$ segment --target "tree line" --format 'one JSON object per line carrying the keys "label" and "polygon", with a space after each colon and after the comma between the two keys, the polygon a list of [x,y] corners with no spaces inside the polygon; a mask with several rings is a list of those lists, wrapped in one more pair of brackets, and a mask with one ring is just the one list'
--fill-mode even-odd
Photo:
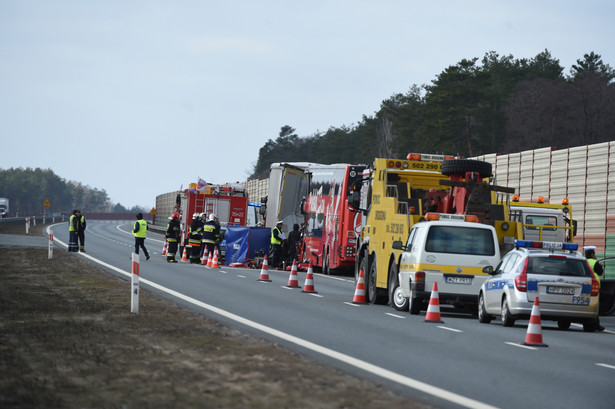
{"label": "tree line", "polygon": [[464,59],[441,72],[429,85],[412,85],[406,93],[395,94],[381,103],[379,110],[370,116],[364,115],[356,125],[337,127],[305,137],[299,137],[290,125],[283,126],[276,140],[269,139],[260,150],[251,178],[268,178],[270,164],[275,162],[360,163],[371,163],[375,157],[403,158],[410,152],[447,154],[468,157],[491,153],[510,153],[554,145],[557,149],[614,140],[615,118],[615,70],[603,62],[601,56],[593,52],[586,54],[574,64],[567,75],[558,60],[546,50],[531,58],[516,59],[511,55],[501,56],[491,50],[482,58]]}
{"label": "tree line", "polygon": [[73,181],[68,181],[56,175],[51,169],[29,168],[12,168],[4,170],[0,168],[0,197],[9,198],[10,215],[18,214],[23,216],[43,214],[44,202],[48,200],[51,206],[47,209],[47,213],[70,213],[74,209],[79,209],[83,212],[139,212],[145,211],[137,206],[127,209],[120,204],[111,203],[105,189],[101,190]]}

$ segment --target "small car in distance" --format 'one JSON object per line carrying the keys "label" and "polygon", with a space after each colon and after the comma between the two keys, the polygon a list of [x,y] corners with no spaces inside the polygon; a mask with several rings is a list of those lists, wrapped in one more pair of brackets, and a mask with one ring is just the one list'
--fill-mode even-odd
{"label": "small car in distance", "polygon": [[575,243],[541,242],[537,241],[515,240],[515,249],[502,258],[494,270],[488,266],[483,270],[492,276],[481,285],[479,295],[478,318],[481,323],[489,323],[494,316],[500,316],[504,326],[513,326],[516,319],[529,319],[535,298],[539,297],[541,320],[556,320],[560,329],[569,329],[571,322],[581,322],[585,332],[596,331],[598,320],[600,286],[584,256],[576,251],[579,245]]}

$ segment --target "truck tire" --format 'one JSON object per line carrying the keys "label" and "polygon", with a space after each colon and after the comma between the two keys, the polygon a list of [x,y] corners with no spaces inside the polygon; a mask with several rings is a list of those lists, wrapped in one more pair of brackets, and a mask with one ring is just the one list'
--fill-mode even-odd
{"label": "truck tire", "polygon": [[322,269],[322,273],[325,275],[330,275],[331,271],[329,267],[329,253],[327,248],[325,247],[323,250]]}
{"label": "truck tire", "polygon": [[492,175],[492,163],[477,160],[465,159],[452,159],[443,162],[441,166],[441,173],[447,176],[458,174],[464,174],[467,172],[478,172],[482,179]]}
{"label": "truck tire", "polygon": [[377,263],[375,257],[371,264],[367,277],[366,282],[366,290],[368,301],[369,303],[378,304],[386,304],[387,302],[388,294],[384,291],[378,288],[376,284],[377,278]]}

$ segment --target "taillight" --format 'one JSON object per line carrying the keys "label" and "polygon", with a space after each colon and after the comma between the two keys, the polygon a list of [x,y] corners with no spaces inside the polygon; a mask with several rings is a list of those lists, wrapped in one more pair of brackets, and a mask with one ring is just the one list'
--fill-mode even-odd
{"label": "taillight", "polygon": [[526,258],[520,274],[515,277],[514,281],[516,289],[521,292],[527,292],[527,269],[529,261],[529,258]]}
{"label": "taillight", "polygon": [[415,275],[415,289],[418,291],[424,291],[425,287],[425,273],[423,272],[416,272]]}
{"label": "taillight", "polygon": [[592,272],[592,281],[591,296],[598,296],[600,293],[600,284]]}

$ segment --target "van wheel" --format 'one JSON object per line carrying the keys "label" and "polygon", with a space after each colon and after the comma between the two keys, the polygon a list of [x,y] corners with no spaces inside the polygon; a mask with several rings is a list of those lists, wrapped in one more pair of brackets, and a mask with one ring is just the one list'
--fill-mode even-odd
{"label": "van wheel", "polygon": [[505,297],[502,302],[502,311],[501,313],[502,325],[506,327],[510,327],[514,326],[515,321],[511,316],[507,300]]}
{"label": "van wheel", "polygon": [[484,297],[484,294],[481,292],[479,296],[478,313],[478,319],[480,323],[490,323],[493,317],[486,312]]}
{"label": "van wheel", "polygon": [[407,311],[409,307],[408,306],[408,299],[403,296],[399,283],[398,270],[396,263],[392,263],[389,272],[389,297],[390,303],[395,310],[400,311]]}
{"label": "van wheel", "polygon": [[558,320],[557,323],[559,329],[566,330],[570,328],[571,324],[571,322],[567,320]]}
{"label": "van wheel", "polygon": [[422,300],[417,298],[413,298],[413,292],[414,291],[410,290],[410,295],[408,299],[408,308],[411,315],[417,315],[420,313],[422,305]]}

